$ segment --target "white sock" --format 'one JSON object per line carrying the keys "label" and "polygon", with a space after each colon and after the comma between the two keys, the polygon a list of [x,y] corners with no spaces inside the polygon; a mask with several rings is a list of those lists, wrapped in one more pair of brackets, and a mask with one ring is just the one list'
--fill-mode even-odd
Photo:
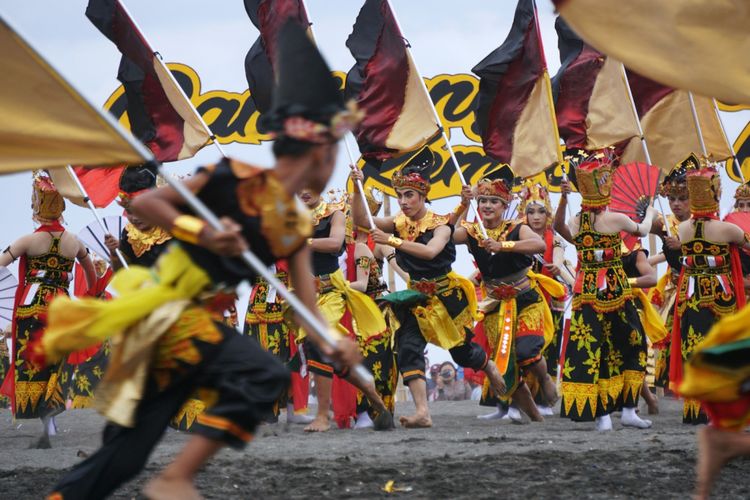
{"label": "white sock", "polygon": [[502,419],[507,416],[507,411],[502,407],[498,405],[496,410],[492,413],[477,416],[478,419],[485,420],[489,420]]}
{"label": "white sock", "polygon": [[57,433],[57,427],[55,423],[55,417],[52,417],[48,420],[47,425],[47,431],[49,436],[55,436]]}
{"label": "white sock", "polygon": [[612,430],[612,423],[610,415],[608,414],[596,418],[596,430],[600,432],[606,432]]}
{"label": "white sock", "polygon": [[515,422],[521,422],[523,421],[523,417],[519,409],[512,406],[508,409],[508,411],[507,415],[509,419]]}
{"label": "white sock", "polygon": [[311,423],[314,419],[314,417],[309,415],[303,414],[295,415],[294,405],[290,403],[287,406],[287,423],[302,424],[307,424]]}
{"label": "white sock", "polygon": [[356,418],[356,422],[354,426],[355,429],[360,429],[373,428],[374,424],[369,415],[367,411],[359,413]]}
{"label": "white sock", "polygon": [[628,427],[632,427],[642,429],[649,429],[652,425],[652,421],[645,419],[641,419],[637,414],[635,408],[623,408],[622,412],[621,421],[622,425]]}
{"label": "white sock", "polygon": [[540,414],[540,415],[545,416],[552,416],[554,415],[554,411],[551,406],[543,405],[538,405],[537,407]]}

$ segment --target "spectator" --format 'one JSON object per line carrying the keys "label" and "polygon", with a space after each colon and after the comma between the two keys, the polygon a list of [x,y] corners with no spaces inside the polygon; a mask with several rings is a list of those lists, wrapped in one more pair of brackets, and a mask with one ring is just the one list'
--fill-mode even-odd
{"label": "spectator", "polygon": [[437,396],[436,400],[447,400],[451,401],[466,400],[471,398],[472,389],[468,383],[464,380],[458,380],[456,367],[449,360],[440,365],[439,375],[437,381]]}

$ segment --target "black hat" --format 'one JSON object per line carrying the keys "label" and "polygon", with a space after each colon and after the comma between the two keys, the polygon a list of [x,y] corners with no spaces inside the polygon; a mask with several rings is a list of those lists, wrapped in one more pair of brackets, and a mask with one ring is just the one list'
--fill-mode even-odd
{"label": "black hat", "polygon": [[152,189],[156,187],[157,173],[157,167],[151,163],[147,163],[138,166],[125,168],[120,178],[119,185],[120,190],[118,203],[123,206],[127,207],[132,199],[145,191]]}
{"label": "black hat", "polygon": [[274,66],[277,77],[277,83],[274,91],[272,108],[261,117],[262,125],[271,132],[307,142],[318,143],[336,142],[358,122],[355,111],[344,104],[338,81],[332,76],[331,71],[305,29],[293,20],[288,20],[280,30],[277,41],[276,60]]}
{"label": "black hat", "polygon": [[406,189],[411,189],[427,196],[430,190],[430,174],[436,162],[435,155],[429,146],[425,146],[411,157],[404,164],[398,171],[394,173],[391,179],[392,186],[395,190]]}

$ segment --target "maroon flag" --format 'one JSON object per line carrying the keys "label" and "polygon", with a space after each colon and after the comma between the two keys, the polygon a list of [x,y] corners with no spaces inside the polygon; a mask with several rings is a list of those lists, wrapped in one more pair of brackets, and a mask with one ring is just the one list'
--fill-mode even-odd
{"label": "maroon flag", "polygon": [[[310,24],[302,0],[245,0],[244,5],[251,22],[259,29],[260,35],[247,54],[245,60],[245,70],[251,97],[259,112],[263,113],[271,108],[272,94],[275,79],[273,69],[273,63],[275,59],[277,34],[288,19],[293,19],[306,29]],[[312,34],[308,32],[312,39]]]}
{"label": "maroon flag", "polygon": [[561,66],[557,74],[552,80],[558,129],[568,149],[580,148],[591,151],[617,144],[639,135],[638,126],[624,79],[623,69],[621,63],[600,53],[584,42],[565,22],[562,18],[558,17],[555,24],[558,38]]}
{"label": "maroon flag", "polygon": [[127,111],[132,133],[152,151],[157,160],[164,162],[189,158],[209,142],[211,136],[205,129],[201,119],[149,44],[118,0],[89,0],[86,15],[97,28],[116,45],[122,56],[117,78],[123,83],[127,100]]}
{"label": "maroon flag", "polygon": [[407,151],[415,151],[441,132],[435,118],[432,104],[393,15],[388,0],[367,0],[359,13],[352,32],[346,43],[356,61],[347,75],[345,91],[347,97],[355,99],[366,115],[355,133],[362,155],[367,159],[385,160]]}
{"label": "maroon flag", "polygon": [[554,116],[554,110],[545,60],[533,0],[519,0],[510,32],[504,43],[471,70],[480,77],[480,83],[476,116],[486,154],[503,163],[508,163],[518,176],[527,177],[538,173],[559,161],[559,139]]}

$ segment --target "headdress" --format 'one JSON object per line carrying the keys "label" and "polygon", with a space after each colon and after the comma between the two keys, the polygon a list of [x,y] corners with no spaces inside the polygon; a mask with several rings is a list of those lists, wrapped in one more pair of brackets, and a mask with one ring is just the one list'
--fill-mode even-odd
{"label": "headdress", "polygon": [[739,186],[736,190],[734,196],[735,200],[739,201],[740,200],[750,200],[750,183],[744,183]]}
{"label": "headdress", "polygon": [[495,197],[499,198],[507,205],[512,201],[512,188],[515,177],[511,168],[504,164],[485,174],[481,180],[477,183],[476,192],[478,196],[482,196]]}
{"label": "headdress", "polygon": [[155,166],[149,164],[140,165],[140,166],[125,168],[120,178],[119,185],[120,191],[118,195],[118,203],[122,206],[127,209],[134,198],[156,187],[157,183],[157,170]]}
{"label": "headdress", "polygon": [[393,174],[391,181],[394,190],[398,190],[411,189],[418,192],[426,197],[430,190],[430,172],[435,164],[434,153],[427,145],[408,160],[400,170]]}
{"label": "headdress", "polygon": [[60,219],[65,208],[65,202],[63,197],[56,189],[52,181],[46,174],[36,173],[33,179],[32,208],[34,219],[38,222],[42,223],[55,221]]}
{"label": "headdress", "polygon": [[685,160],[675,165],[665,177],[660,188],[660,194],[666,197],[671,196],[676,197],[688,195],[686,174],[688,166],[692,160],[692,155]]}
{"label": "headdress", "polygon": [[361,118],[353,101],[346,106],[343,101],[338,81],[334,79],[328,66],[303,27],[293,20],[288,20],[279,33],[277,42],[276,59],[274,66],[278,82],[274,90],[272,108],[261,117],[261,123],[264,128],[277,136],[284,136],[306,142],[317,144],[325,144],[337,141],[354,128]]}
{"label": "headdress", "polygon": [[571,162],[574,167],[574,183],[582,198],[581,206],[583,210],[600,209],[610,204],[613,175],[615,167],[614,163],[615,157],[606,149],[604,152],[600,152],[580,158],[578,162]]}
{"label": "headdress", "polygon": [[527,184],[521,191],[520,197],[519,214],[525,214],[527,207],[532,204],[538,204],[543,206],[550,217],[552,214],[552,209],[549,194],[546,188],[537,182],[536,184]]}
{"label": "headdress", "polygon": [[716,217],[719,211],[719,203],[721,187],[719,174],[716,168],[706,162],[701,162],[693,153],[689,158],[685,160],[687,175],[687,187],[689,195],[689,201],[691,216],[695,218],[711,218]]}

